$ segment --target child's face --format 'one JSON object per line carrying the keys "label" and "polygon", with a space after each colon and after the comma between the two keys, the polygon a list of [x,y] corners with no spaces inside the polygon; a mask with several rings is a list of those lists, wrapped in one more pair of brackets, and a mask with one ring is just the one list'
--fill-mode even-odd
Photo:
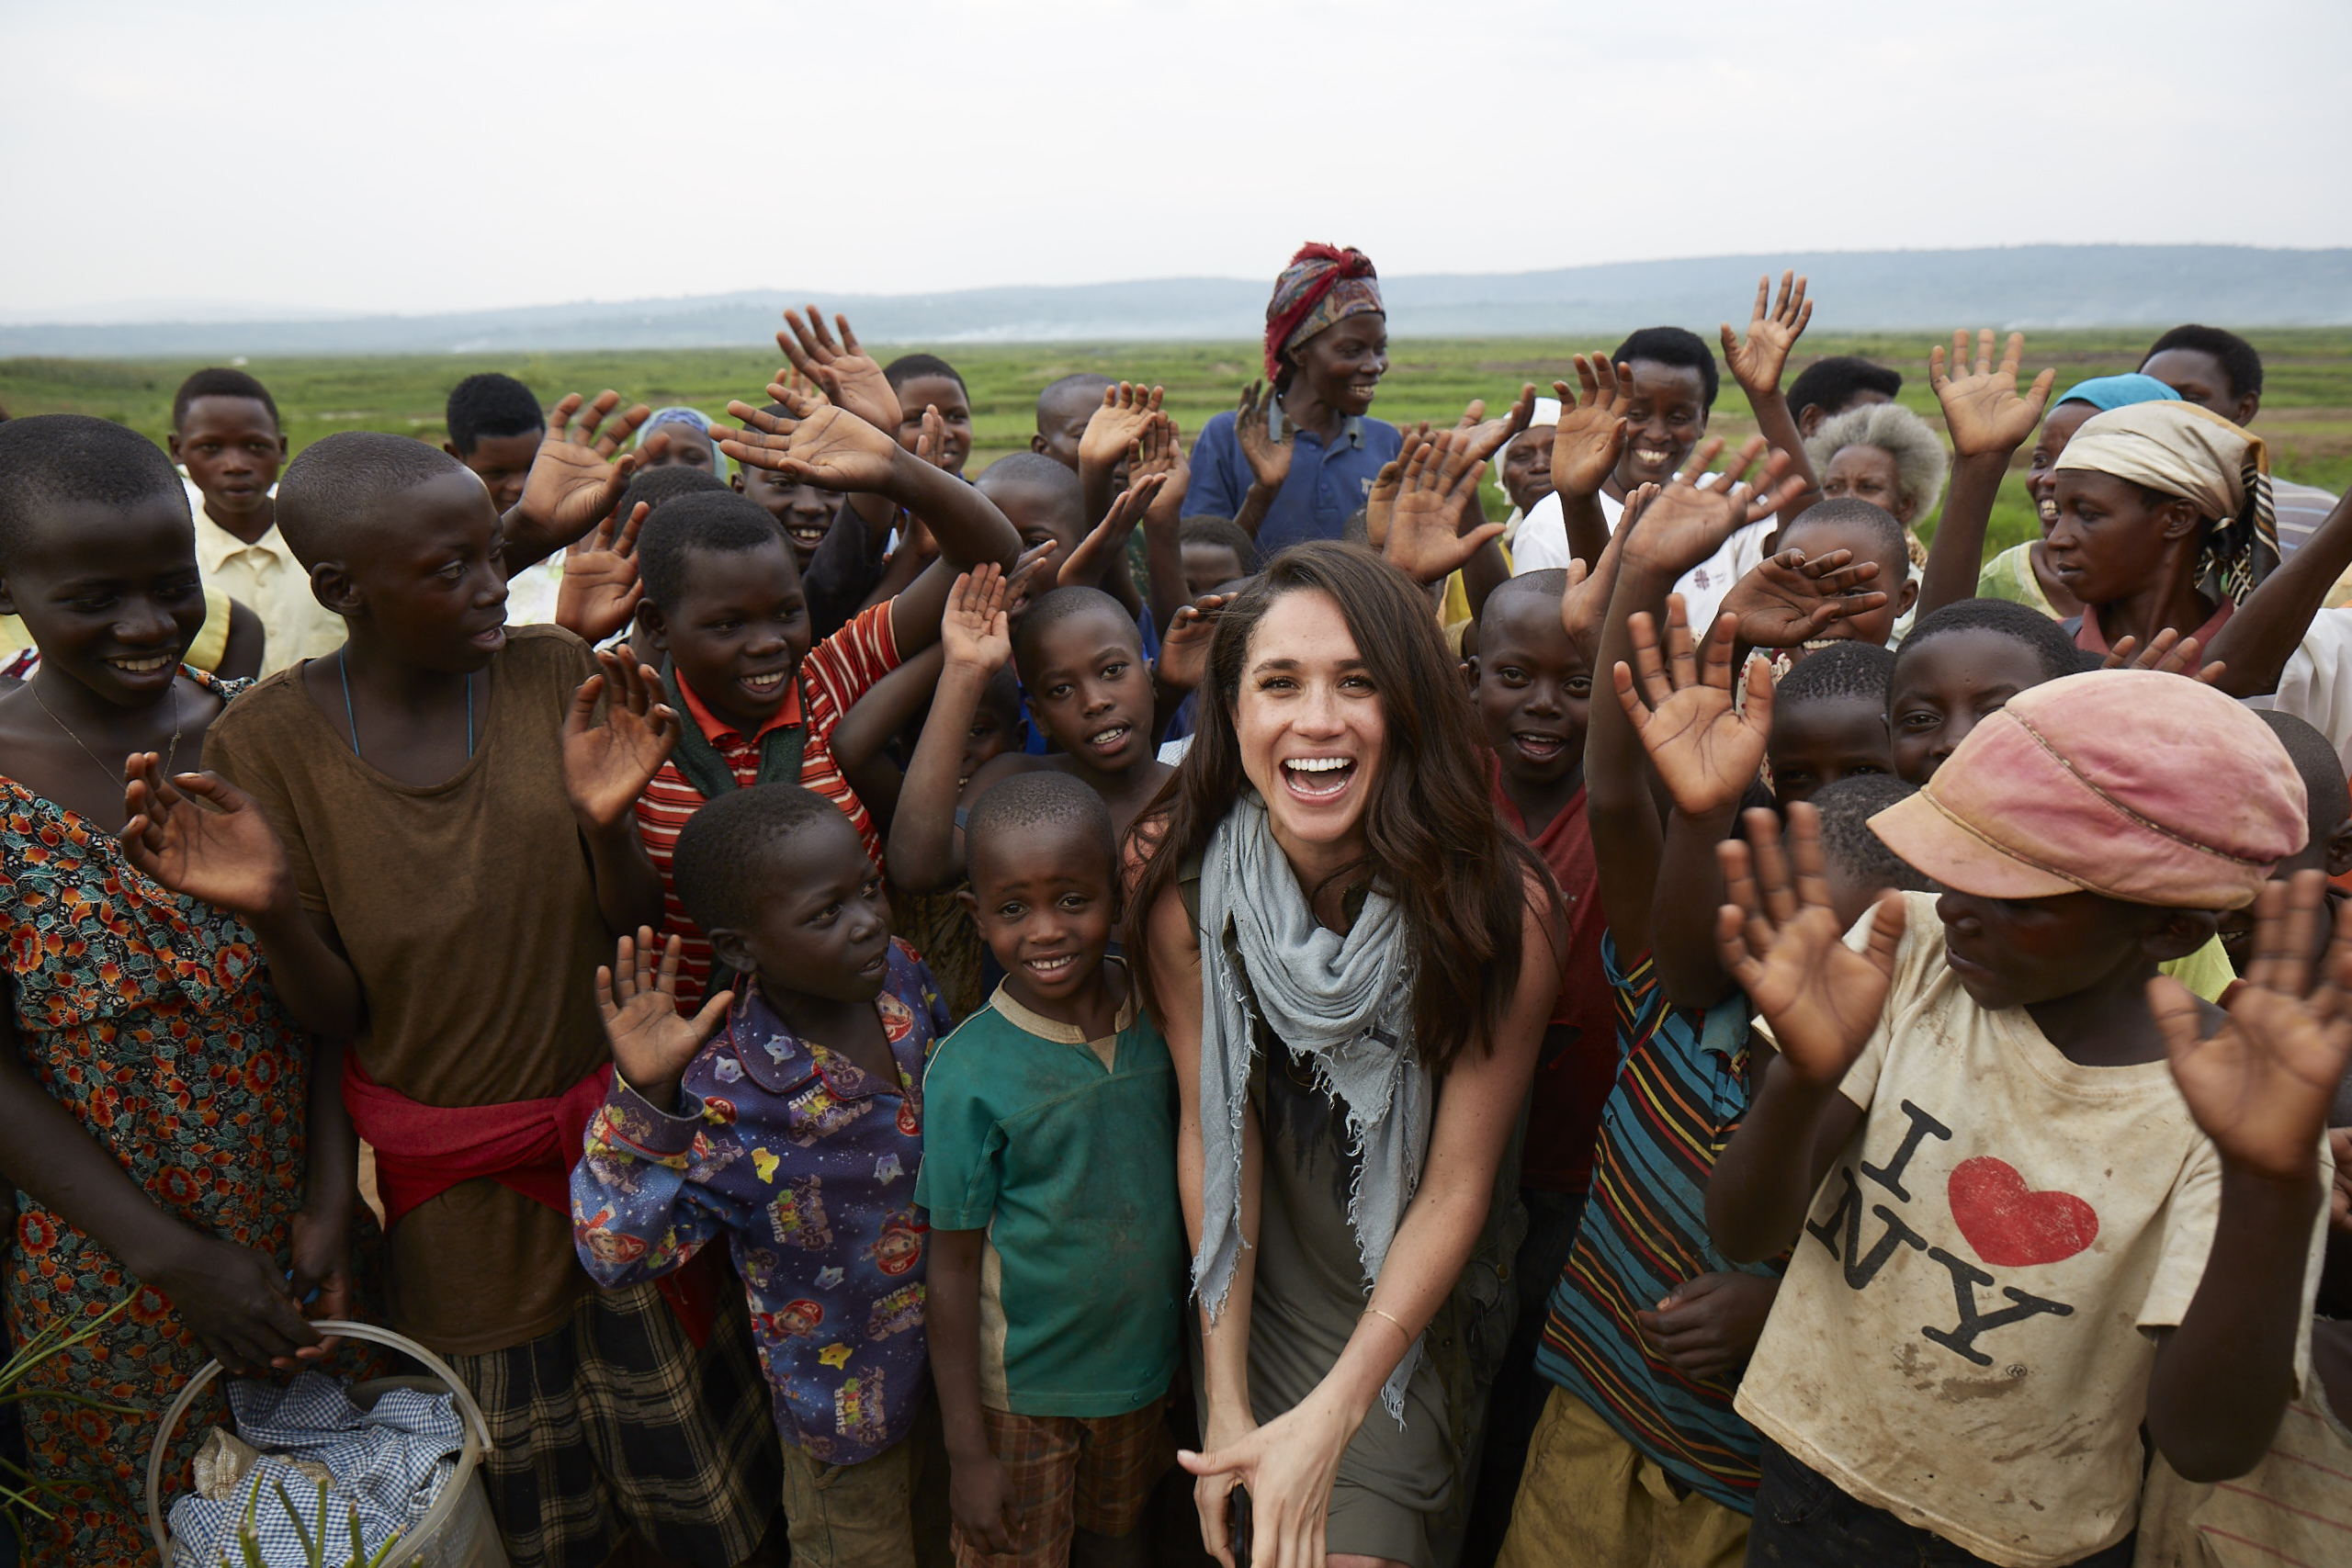
{"label": "child's face", "polygon": [[1047,398],[1041,395],[1036,415],[1037,430],[1032,443],[1032,450],[1050,457],[1074,472],[1078,470],[1080,440],[1094,412],[1102,407],[1100,392],[1081,387],[1063,390]]}
{"label": "child's face", "polygon": [[693,551],[687,557],[684,581],[674,604],[643,605],[644,619],[684,682],[718,715],[750,734],[772,718],[787,699],[795,671],[811,646],[813,630],[794,559],[781,538],[743,552]]}
{"label": "child's face", "polygon": [[2199,349],[2177,347],[2150,357],[2141,371],[2170,386],[2179,397],[2242,424],[2250,421],[2258,408],[2259,395],[2233,393],[2226,367],[2215,355]]}
{"label": "child's face", "polygon": [[2060,403],[2044,417],[2031,449],[2026,486],[2035,503],[2045,537],[2057,521],[2056,464],[2075,433],[2098,412],[2092,404],[2080,401]]}
{"label": "child's face", "polygon": [[1916,507],[1912,500],[1899,494],[1900,470],[1894,455],[1883,448],[1867,445],[1849,445],[1837,451],[1821,478],[1822,492],[1826,499],[1855,499],[1879,506],[1894,516],[1899,523],[1909,524]]}
{"label": "child's face", "polygon": [[943,423],[947,450],[945,470],[961,476],[970,453],[972,439],[971,411],[965,388],[950,377],[920,376],[909,378],[898,389],[903,417],[897,434],[899,446],[910,453],[915,452],[925,407],[935,407]]}
{"label": "child's face", "polygon": [[1116,913],[1113,863],[1102,846],[1069,824],[1046,823],[1006,832],[975,848],[970,857],[970,891],[962,896],[986,944],[1004,969],[1015,995],[1049,1002],[1065,999],[1093,981],[1113,935]]}
{"label": "child's face", "polygon": [[1538,425],[1512,440],[1505,456],[1499,482],[1514,506],[1524,512],[1531,510],[1554,490],[1548,468],[1552,449],[1551,430]]}
{"label": "child's face", "polygon": [[2165,508],[2151,507],[2137,487],[2108,474],[2072,468],[2056,475],[2057,521],[2046,536],[2045,553],[2054,574],[2084,604],[2107,604],[2148,589],[2161,578],[2179,541],[2168,533]]}
{"label": "child's face", "polygon": [[2136,968],[2185,955],[2211,938],[2211,925],[2189,931],[2198,917],[2187,912],[2136,905],[2084,891],[2041,898],[2006,900],[1947,891],[1938,900],[1938,914],[1945,928],[1948,964],[1963,988],[1979,1005],[1993,1010],[2047,1002],[2082,991],[2113,976],[2120,966]]}
{"label": "child's face", "polygon": [[804,573],[838,516],[845,496],[796,481],[788,476],[753,465],[740,465],[731,480],[734,489],[760,504],[775,518],[790,546],[797,568]]}
{"label": "child's face", "polygon": [[647,456],[640,447],[637,467],[639,472],[673,465],[691,467],[708,472],[716,473],[716,454],[709,436],[691,424],[680,420],[659,425],[657,433],[669,437],[667,447],[657,456]]}
{"label": "child's face", "polygon": [[0,614],[17,614],[41,652],[43,669],[70,676],[103,698],[124,708],[145,708],[172,686],[182,659],[202,626],[206,613],[188,510],[175,488],[126,506],[84,502],[43,507],[27,530],[16,560],[0,582]]}
{"label": "child's face", "polygon": [[1875,532],[1853,522],[1813,522],[1805,515],[1781,532],[1781,547],[1800,547],[1810,558],[1842,549],[1851,552],[1854,565],[1875,561],[1880,570],[1868,588],[1887,593],[1887,602],[1873,611],[1834,621],[1819,634],[1821,640],[1853,640],[1883,647],[1893,635],[1895,624],[1916,601],[1918,584],[1911,575],[1908,553],[1899,548],[1890,553]]}
{"label": "child's face", "polygon": [[1194,600],[1246,575],[1237,554],[1230,546],[1209,543],[1187,543],[1181,547],[1182,566],[1187,597]]}
{"label": "child's face", "polygon": [[1698,368],[1645,360],[1630,361],[1632,378],[1625,411],[1628,423],[1626,444],[1613,477],[1626,493],[1645,483],[1667,484],[1707,431],[1708,412],[1704,403],[1704,381]]}
{"label": "child's face", "polygon": [[1007,711],[991,694],[985,695],[976,709],[967,731],[958,769],[957,786],[959,797],[979,768],[995,757],[1020,748],[1024,735],[1018,710]]}
{"label": "child's face", "polygon": [[1388,365],[1385,318],[1378,312],[1362,312],[1344,318],[1307,340],[1292,353],[1299,376],[1318,400],[1350,417],[1368,413]]}
{"label": "child's face", "polygon": [[2039,658],[2018,640],[1984,627],[1939,634],[1899,654],[1891,687],[1888,713],[1894,773],[1906,783],[1924,785],[1973,728],[2018,693],[2048,679]]}
{"label": "child's face", "polygon": [[1768,749],[1775,797],[1781,808],[1810,797],[1816,790],[1847,776],[1891,773],[1893,763],[1882,705],[1860,698],[1823,698],[1792,705],[1776,705]]}
{"label": "child's face", "polygon": [[1018,480],[983,478],[978,487],[1004,514],[1019,533],[1023,551],[1050,540],[1060,547],[1052,563],[1057,570],[1066,562],[1086,532],[1080,509],[1066,495]]}
{"label": "child's face", "polygon": [[1516,781],[1533,785],[1555,784],[1580,770],[1591,690],[1590,668],[1563,627],[1556,603],[1532,592],[1498,595],[1489,601],[1479,623],[1479,654],[1472,660],[1474,702],[1503,773]]}
{"label": "child's face", "polygon": [[206,498],[209,510],[224,516],[248,516],[264,504],[287,457],[288,443],[266,406],[254,399],[215,395],[192,400],[183,422],[169,438],[169,450]]}
{"label": "child's face", "polygon": [[506,582],[498,553],[502,544],[499,516],[482,485],[469,473],[446,472],[391,499],[380,508],[364,541],[341,564],[356,602],[344,614],[405,664],[446,674],[464,674],[485,667],[506,643]]}
{"label": "child's face", "polygon": [[1151,720],[1154,709],[1151,682],[1135,624],[1115,608],[1107,606],[1067,616],[1039,635],[1031,651],[1031,667],[1024,673],[1028,707],[1035,722],[1065,752],[1087,767],[1102,773],[1121,773],[1153,759]]}
{"label": "child's face", "polygon": [[880,876],[847,818],[836,814],[805,827],[770,852],[773,874],[764,881],[768,891],[755,919],[743,930],[715,929],[709,934],[715,953],[739,969],[751,969],[770,994],[797,994],[835,1001],[865,1001],[878,995],[887,981],[890,916]]}
{"label": "child's face", "polygon": [[502,515],[520,502],[531,467],[538,453],[544,434],[543,430],[509,434],[480,436],[471,455],[451,453],[482,480]]}

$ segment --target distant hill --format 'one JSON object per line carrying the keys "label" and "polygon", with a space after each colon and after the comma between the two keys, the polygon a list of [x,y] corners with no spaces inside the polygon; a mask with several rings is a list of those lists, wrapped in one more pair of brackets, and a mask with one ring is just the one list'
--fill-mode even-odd
{"label": "distant hill", "polygon": [[[1758,274],[1792,266],[1808,274],[1822,303],[1817,323],[1833,332],[1939,329],[1980,325],[2052,328],[2153,326],[2199,320],[2244,327],[2352,325],[2352,249],[2283,250],[2233,246],[2026,246],[1996,249],[1731,256],[1614,264],[1514,274],[1399,276],[1383,278],[1393,333],[1400,336],[1500,337],[1618,331],[1645,322],[1679,322],[1702,330],[1741,310]],[[589,302],[435,315],[0,326],[0,355],[187,356],[680,347],[763,344],[777,327],[780,310],[812,296],[781,290],[610,303]],[[816,294],[825,308],[848,312],[864,339],[881,344],[1247,340],[1260,332],[1269,279],[1178,278],[1078,286],[986,288],[917,295]]]}

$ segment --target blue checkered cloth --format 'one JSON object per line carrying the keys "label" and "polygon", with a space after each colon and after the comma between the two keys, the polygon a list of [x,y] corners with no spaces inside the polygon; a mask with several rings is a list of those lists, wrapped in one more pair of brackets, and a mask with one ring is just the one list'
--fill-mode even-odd
{"label": "blue checkered cloth", "polygon": [[[324,1531],[327,1562],[345,1562],[354,1546],[370,1557],[390,1538],[412,1528],[432,1505],[463,1446],[463,1427],[449,1393],[428,1394],[401,1387],[386,1391],[366,1413],[355,1406],[340,1382],[307,1370],[284,1386],[232,1380],[227,1393],[240,1438],[263,1453],[232,1499],[217,1501],[188,1495],[174,1503],[168,1515],[177,1564],[243,1563],[237,1535],[249,1500],[255,1500],[254,1528],[262,1560],[272,1568],[304,1568],[310,1560],[301,1544],[303,1531],[315,1542]],[[333,1478],[322,1521],[317,1483],[295,1470],[297,1460],[322,1464]],[[356,1512],[360,1540],[350,1542],[350,1520]]]}

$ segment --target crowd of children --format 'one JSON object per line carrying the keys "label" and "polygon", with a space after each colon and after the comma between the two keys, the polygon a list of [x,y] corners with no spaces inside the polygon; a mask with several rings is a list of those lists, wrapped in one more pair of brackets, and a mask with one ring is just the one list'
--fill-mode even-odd
{"label": "crowd of children", "polygon": [[[1928,367],[1942,428],[1894,404],[1899,373],[1853,357],[1789,367],[1815,305],[1801,279],[1759,288],[1746,333],[1654,326],[1448,431],[1373,418],[1391,325],[1368,257],[1306,246],[1268,304],[1264,374],[1188,444],[1150,386],[1069,376],[1041,389],[1033,444],[968,477],[970,399],[945,360],[870,357],[844,320],[789,312],[777,382],[717,418],[469,376],[449,394],[447,445],[345,432],[291,455],[269,390],[242,369],[199,370],[175,398],[168,452],[114,423],[65,413],[0,420],[0,1165],[10,1187],[6,1325],[17,1344],[68,1324],[97,1331],[20,1378],[26,1562],[152,1562],[141,1488],[161,1409],[206,1360],[249,1378],[352,1363],[316,1319],[374,1318],[446,1359],[485,1412],[487,1501],[514,1565],[1176,1565],[2238,1564],[2352,1560],[2352,928],[2335,919],[2352,832],[2352,507],[2270,476],[2255,350],[2210,326],[2165,333],[2129,375],[2020,383],[2021,341],[1959,336]],[[1333,738],[1282,786],[1358,835],[1313,886],[1295,809],[1242,779],[1266,693]],[[1312,935],[1360,988],[1447,983],[1486,1012],[1316,1034]],[[1479,875],[1520,886],[1538,973],[1414,928]],[[1392,1288],[1363,1214],[1421,1187],[1447,1192],[1446,1279]],[[1282,1467],[1250,1434],[1342,1384],[1361,1383],[1331,1456]],[[1201,806],[1222,786],[1273,839],[1203,883]],[[1985,559],[1994,491],[2025,451],[2044,536]],[[1306,661],[1252,656],[1285,596],[1334,607]],[[1462,1108],[1502,1083],[1497,1165],[1462,1164]],[[1396,817],[1439,772],[1487,838]],[[1337,1247],[1335,1318],[1302,1297],[1287,1247]],[[1727,373],[1761,434],[1728,457],[1706,431]],[[1374,598],[1419,619],[1405,651],[1348,640]],[[1411,889],[1386,879],[1445,842],[1481,863]],[[1151,898],[1182,892],[1176,997]],[[217,1391],[180,1427],[166,1474],[180,1487]],[[1487,524],[1476,494],[1491,464],[1511,517]],[[1377,920],[1402,946],[1340,942]]]}

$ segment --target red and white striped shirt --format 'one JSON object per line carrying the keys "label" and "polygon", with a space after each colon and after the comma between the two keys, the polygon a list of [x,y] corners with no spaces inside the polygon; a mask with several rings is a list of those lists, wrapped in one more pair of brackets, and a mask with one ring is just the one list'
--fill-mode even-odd
{"label": "red and white striped shirt", "polygon": [[[870,857],[880,866],[883,848],[868,813],[833,757],[831,736],[844,714],[869,689],[899,663],[891,621],[892,600],[865,610],[807,655],[780,710],[757,733],[747,736],[709,710],[682,677],[678,682],[688,710],[683,720],[697,724],[714,749],[728,762],[741,788],[757,783],[762,739],[773,729],[808,724],[798,784],[837,803],[857,830]],[[666,761],[637,801],[638,824],[649,857],[663,880],[666,931],[682,937],[679,1005],[690,1010],[699,1006],[711,964],[709,943],[685,913],[671,877],[675,843],[686,821],[706,801],[672,761]],[[806,687],[808,711],[803,715],[800,693]]]}

